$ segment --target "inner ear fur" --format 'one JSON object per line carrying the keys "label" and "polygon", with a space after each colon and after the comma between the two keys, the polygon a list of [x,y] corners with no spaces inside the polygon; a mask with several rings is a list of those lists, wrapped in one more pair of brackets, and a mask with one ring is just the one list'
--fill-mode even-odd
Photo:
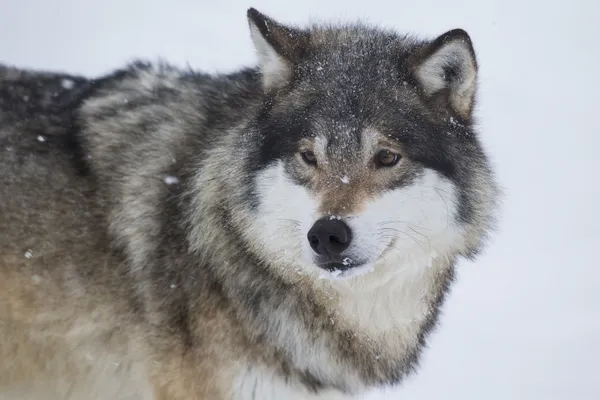
{"label": "inner ear fur", "polygon": [[425,97],[433,101],[433,104],[439,107],[447,106],[456,114],[465,119],[470,119],[472,112],[477,83],[477,74],[478,68],[475,54],[470,37],[463,29],[455,29],[445,33],[415,52],[408,62],[409,69],[413,77],[419,85]]}

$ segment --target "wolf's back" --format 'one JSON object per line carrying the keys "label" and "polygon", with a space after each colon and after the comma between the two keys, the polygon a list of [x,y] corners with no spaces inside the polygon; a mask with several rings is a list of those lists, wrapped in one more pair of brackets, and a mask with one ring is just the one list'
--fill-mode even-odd
{"label": "wolf's back", "polygon": [[[0,65],[0,245],[4,253],[12,251],[23,254],[35,236],[44,237],[48,235],[69,234],[66,230],[78,230],[73,224],[80,215],[84,201],[82,195],[88,182],[81,174],[84,168],[83,155],[75,134],[75,109],[88,87],[89,81],[79,76],[21,69]],[[40,215],[40,210],[45,210],[46,214]]]}
{"label": "wolf's back", "polygon": [[6,66],[0,64],[0,120],[5,127],[7,123],[15,123],[32,122],[41,118],[50,117],[58,113],[64,112],[78,101],[89,86],[89,80],[83,77],[59,73],[22,69]]}

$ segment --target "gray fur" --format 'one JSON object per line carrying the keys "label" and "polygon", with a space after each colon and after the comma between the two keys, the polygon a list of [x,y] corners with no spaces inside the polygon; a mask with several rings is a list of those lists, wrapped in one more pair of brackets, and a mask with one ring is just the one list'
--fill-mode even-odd
{"label": "gray fur", "polygon": [[[286,72],[269,79],[257,69],[247,69],[228,75],[210,75],[167,66],[137,63],[97,80],[0,66],[0,337],[0,395],[35,381],[60,398],[69,398],[97,373],[83,368],[77,354],[90,347],[107,359],[120,359],[125,365],[119,373],[123,382],[144,381],[156,399],[250,399],[237,393],[234,383],[265,370],[299,392],[314,395],[357,394],[380,385],[396,385],[415,368],[428,333],[432,330],[454,275],[454,265],[461,256],[474,257],[492,228],[496,197],[494,178],[473,127],[471,94],[453,92],[452,76],[439,78],[451,83],[435,92],[425,85],[420,67],[440,43],[419,40],[360,24],[341,26],[285,27],[251,10],[250,24],[259,27],[267,21],[271,33],[261,33],[281,59]],[[464,229],[464,244],[440,255],[435,267],[418,279],[425,311],[414,333],[393,330],[373,335],[340,318],[323,285],[307,277],[282,273],[278,262],[249,239],[247,228],[262,200],[255,176],[282,159],[291,178],[315,193],[322,189],[317,177],[308,184],[289,153],[264,150],[275,141],[277,149],[292,148],[301,139],[327,138],[333,171],[364,176],[352,157],[366,154],[362,132],[368,125],[406,147],[406,179],[396,182],[391,175],[383,177],[374,190],[387,191],[411,185],[429,169],[446,177],[458,193],[454,223]],[[469,37],[461,31],[447,37],[463,40],[470,68],[476,64]],[[294,133],[297,109],[307,118],[306,132]],[[469,72],[466,66],[459,73],[459,86]],[[424,72],[447,71],[438,64]],[[278,129],[277,137],[263,133],[269,128]],[[338,141],[342,132],[354,132]],[[316,97],[319,107],[309,108]]]}

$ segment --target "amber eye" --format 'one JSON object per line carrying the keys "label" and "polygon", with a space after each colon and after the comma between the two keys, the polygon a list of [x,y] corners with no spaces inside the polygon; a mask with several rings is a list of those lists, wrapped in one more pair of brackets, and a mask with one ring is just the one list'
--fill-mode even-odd
{"label": "amber eye", "polygon": [[391,152],[387,150],[382,150],[377,154],[376,159],[376,163],[378,166],[385,167],[391,167],[397,164],[399,161],[401,157],[399,154]]}
{"label": "amber eye", "polygon": [[302,151],[301,154],[302,158],[307,164],[312,165],[316,165],[317,163],[316,157],[313,151]]}

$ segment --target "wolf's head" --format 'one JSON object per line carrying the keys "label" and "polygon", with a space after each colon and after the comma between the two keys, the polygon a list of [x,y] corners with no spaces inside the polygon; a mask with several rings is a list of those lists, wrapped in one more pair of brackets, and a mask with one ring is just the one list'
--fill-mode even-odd
{"label": "wolf's head", "polygon": [[420,41],[363,25],[327,26],[317,25],[305,30],[284,26],[250,8],[248,12],[251,33],[258,55],[265,100],[260,112],[251,124],[244,146],[245,164],[252,177],[247,203],[244,236],[259,255],[285,268],[292,268],[302,272],[319,272],[330,277],[351,277],[377,267],[381,263],[390,264],[417,254],[446,257],[475,254],[490,226],[495,187],[485,156],[474,132],[472,115],[476,88],[477,64],[470,38],[463,30],[450,31],[432,41]]}

